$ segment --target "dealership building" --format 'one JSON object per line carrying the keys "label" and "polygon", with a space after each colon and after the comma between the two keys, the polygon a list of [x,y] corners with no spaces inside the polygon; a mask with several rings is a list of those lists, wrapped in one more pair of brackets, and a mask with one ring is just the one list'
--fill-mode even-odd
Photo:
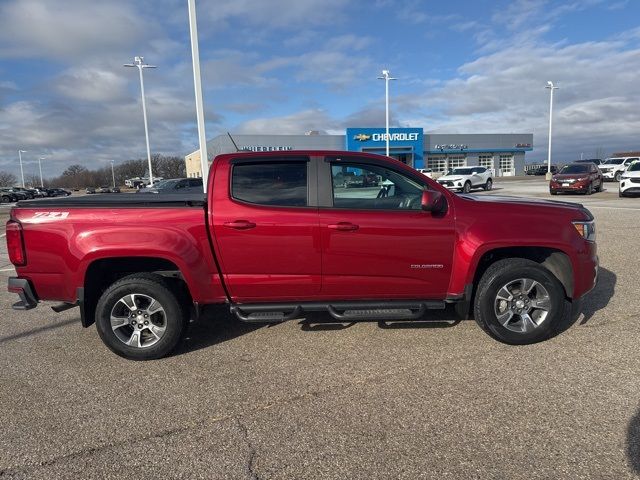
{"label": "dealership building", "polygon": [[[533,148],[533,134],[425,134],[421,128],[391,128],[389,135],[390,156],[395,158],[417,169],[427,168],[443,173],[452,168],[467,166],[482,166],[494,170],[496,176],[511,176],[524,174],[525,153]],[[297,150],[333,150],[374,153],[384,155],[386,150],[386,132],[384,128],[347,128],[345,135],[327,135],[314,132],[302,135],[220,135],[206,143],[210,160],[218,154],[237,152],[236,148],[243,151],[264,152],[271,152]],[[199,149],[185,157],[187,177],[202,177]]]}

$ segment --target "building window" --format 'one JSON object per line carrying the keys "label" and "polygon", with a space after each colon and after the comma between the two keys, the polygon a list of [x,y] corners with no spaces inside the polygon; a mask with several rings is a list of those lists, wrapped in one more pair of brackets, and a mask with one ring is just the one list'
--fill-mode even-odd
{"label": "building window", "polygon": [[515,175],[514,159],[512,154],[506,154],[504,155],[500,155],[499,160],[499,166],[502,175],[507,176],[511,176]]}
{"label": "building window", "polygon": [[448,157],[448,168],[449,170],[460,167],[466,167],[467,163],[467,160],[465,155],[451,155],[449,156]]}
{"label": "building window", "polygon": [[432,171],[437,173],[439,172],[443,173],[447,171],[447,163],[445,155],[435,155],[427,157],[427,167],[431,169]]}

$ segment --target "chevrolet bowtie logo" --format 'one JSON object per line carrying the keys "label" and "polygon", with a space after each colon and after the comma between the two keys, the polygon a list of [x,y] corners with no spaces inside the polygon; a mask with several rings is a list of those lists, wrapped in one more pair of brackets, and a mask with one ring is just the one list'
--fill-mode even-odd
{"label": "chevrolet bowtie logo", "polygon": [[361,133],[354,136],[354,139],[359,141],[362,142],[367,141],[371,139],[371,135]]}

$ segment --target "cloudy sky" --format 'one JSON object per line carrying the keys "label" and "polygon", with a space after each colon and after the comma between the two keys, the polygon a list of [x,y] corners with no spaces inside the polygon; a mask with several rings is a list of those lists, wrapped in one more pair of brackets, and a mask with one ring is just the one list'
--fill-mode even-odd
{"label": "cloudy sky", "polygon": [[[391,84],[392,126],[423,127],[426,133],[483,133],[534,132],[535,149],[527,157],[535,161],[546,157],[549,96],[544,84],[551,79],[559,85],[554,106],[554,157],[592,156],[598,150],[640,149],[640,2],[636,0],[498,0],[494,1],[450,0],[446,2],[431,0],[235,0],[231,1],[197,0],[201,55],[208,139],[227,131],[234,133],[296,134],[311,130],[342,134],[347,126],[384,126],[384,84],[376,78],[384,67],[399,79]],[[0,0],[0,169],[18,173],[17,149],[25,149],[25,173],[36,172],[38,156],[45,156],[44,175],[56,175],[71,162],[96,167],[146,155],[137,70],[122,67],[138,54],[159,68],[144,72],[152,152],[183,155],[197,148],[193,86],[186,0]]]}

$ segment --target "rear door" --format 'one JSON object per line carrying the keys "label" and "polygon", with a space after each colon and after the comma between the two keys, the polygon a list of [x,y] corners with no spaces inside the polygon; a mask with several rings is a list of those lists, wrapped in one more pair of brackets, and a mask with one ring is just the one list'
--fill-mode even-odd
{"label": "rear door", "polygon": [[310,157],[282,155],[251,156],[225,160],[214,169],[213,208],[209,216],[213,223],[212,228],[216,250],[230,295],[238,302],[261,301],[298,301],[302,298],[310,298],[320,292],[321,270],[319,228],[315,163]]}
{"label": "rear door", "polygon": [[[323,250],[322,259],[323,278],[322,283],[323,298],[364,299],[440,299],[446,295],[450,279],[455,238],[453,207],[451,203],[446,213],[437,215],[421,210],[421,195],[427,181],[416,174],[390,169],[387,163],[376,162],[366,157],[330,157],[318,162],[320,218]],[[344,180],[353,176],[371,179],[366,185],[352,184]]]}

